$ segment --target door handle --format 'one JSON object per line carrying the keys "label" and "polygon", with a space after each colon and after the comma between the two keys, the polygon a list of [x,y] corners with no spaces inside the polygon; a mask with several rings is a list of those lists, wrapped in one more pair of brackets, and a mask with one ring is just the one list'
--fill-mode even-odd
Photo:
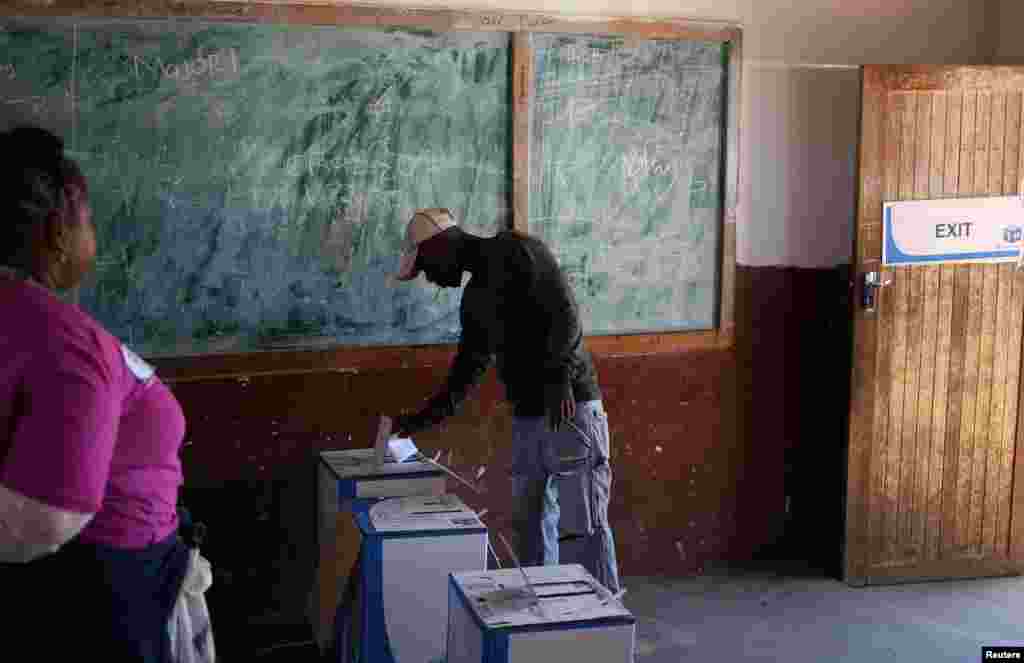
{"label": "door handle", "polygon": [[865,312],[872,313],[876,311],[876,292],[878,288],[892,284],[892,278],[879,272],[872,271],[864,273],[864,279],[862,291],[862,308]]}

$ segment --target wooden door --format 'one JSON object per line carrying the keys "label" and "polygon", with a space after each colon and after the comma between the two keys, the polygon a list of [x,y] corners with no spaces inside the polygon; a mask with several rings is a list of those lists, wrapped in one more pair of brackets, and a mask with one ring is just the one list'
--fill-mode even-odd
{"label": "wooden door", "polygon": [[[1024,174],[1022,131],[1024,67],[893,67],[871,66],[863,69],[858,219],[855,246],[854,348],[847,486],[847,515],[844,568],[845,581],[857,585],[1017,574],[1024,566],[1024,455],[1021,440],[1021,363],[1024,274],[1015,264],[950,264],[885,268],[881,266],[882,210],[884,201],[1017,194]],[[860,306],[864,273],[878,271],[892,283],[878,289],[874,314]]]}

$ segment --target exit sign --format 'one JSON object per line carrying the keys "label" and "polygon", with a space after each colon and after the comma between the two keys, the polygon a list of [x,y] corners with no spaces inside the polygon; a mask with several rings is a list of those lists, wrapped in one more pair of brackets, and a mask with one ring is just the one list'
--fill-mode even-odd
{"label": "exit sign", "polygon": [[884,265],[926,264],[1017,261],[1024,242],[1024,198],[1017,196],[906,201],[884,203],[882,261]]}

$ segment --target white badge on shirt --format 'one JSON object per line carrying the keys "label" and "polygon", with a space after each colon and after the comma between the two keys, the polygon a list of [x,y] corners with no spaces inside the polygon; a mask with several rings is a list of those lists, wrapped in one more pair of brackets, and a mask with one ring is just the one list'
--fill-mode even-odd
{"label": "white badge on shirt", "polygon": [[139,381],[144,383],[149,381],[155,375],[155,369],[125,345],[121,344],[121,349],[126,365],[132,373]]}

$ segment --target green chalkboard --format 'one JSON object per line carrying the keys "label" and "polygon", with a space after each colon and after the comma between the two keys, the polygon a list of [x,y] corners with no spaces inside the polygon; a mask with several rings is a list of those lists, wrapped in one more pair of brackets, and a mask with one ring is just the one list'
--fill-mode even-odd
{"label": "green chalkboard", "polygon": [[534,54],[534,95],[531,109],[529,229],[554,247],[574,286],[588,333],[601,334],[713,329],[716,325],[719,296],[724,136],[726,124],[727,43],[644,40],[626,43],[623,39],[588,35],[536,34],[531,37]]}
{"label": "green chalkboard", "polygon": [[397,264],[405,222],[416,207],[445,206],[472,232],[488,235],[509,224],[510,118],[509,34],[198,22],[189,20],[81,20],[0,18],[0,129],[30,121],[61,133],[88,177],[100,248],[96,272],[80,293],[80,304],[119,337],[147,355],[233,351],[310,344],[406,344],[448,342],[457,340],[459,291],[433,291],[420,284],[394,284],[386,280]]}

